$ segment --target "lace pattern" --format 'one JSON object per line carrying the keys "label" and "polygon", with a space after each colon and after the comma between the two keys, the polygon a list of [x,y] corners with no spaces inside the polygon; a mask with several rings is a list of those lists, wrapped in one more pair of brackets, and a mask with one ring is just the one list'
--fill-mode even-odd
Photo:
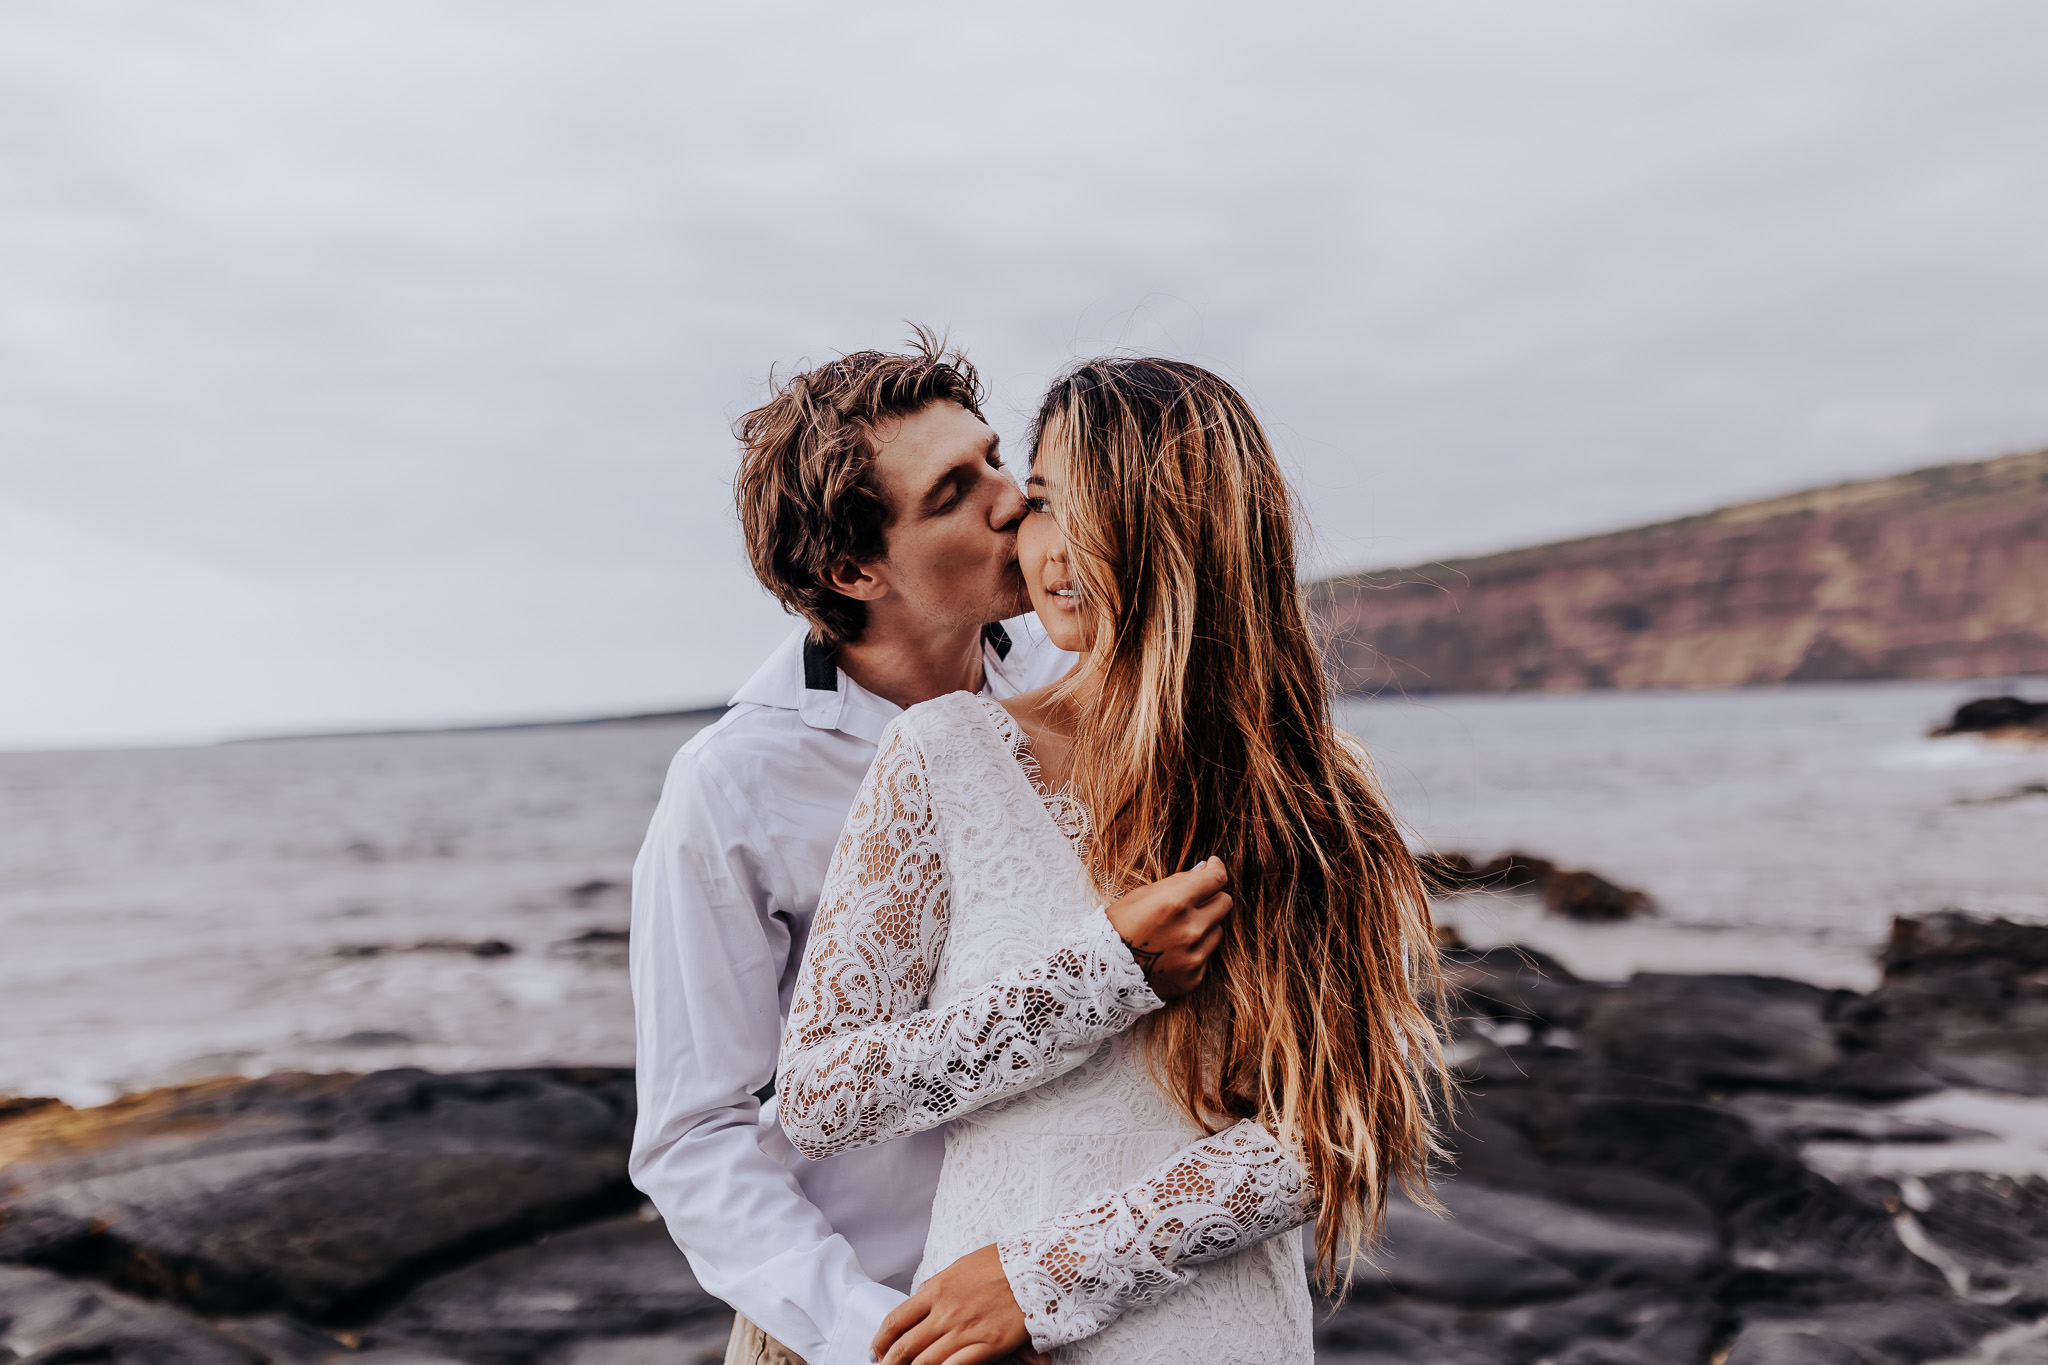
{"label": "lace pattern", "polygon": [[1087,1207],[1064,1212],[997,1242],[1006,1277],[1024,1312],[1035,1350],[1049,1351],[1097,1333],[1131,1309],[1157,1301],[1193,1279],[1194,1268],[1306,1223],[1314,1210],[1313,1192],[1299,1163],[1258,1122],[1246,1120],[1177,1152],[1133,1187],[1111,1193]]}
{"label": "lace pattern", "polygon": [[[1013,715],[999,702],[983,697],[978,699],[985,713],[1007,746],[1013,760],[1024,773],[1055,825],[1085,863],[1090,823],[1087,808],[1074,794],[1070,782],[1055,789],[1048,786],[1038,759],[1030,750],[1027,736]],[[1096,887],[1107,897],[1113,898],[1117,894],[1096,878]]]}
{"label": "lace pattern", "polygon": [[887,734],[851,814],[826,880],[785,1033],[778,1082],[778,1119],[793,1145],[813,1159],[932,1127],[1013,1091],[1057,1076],[1162,1003],[1102,914],[1083,920],[1072,942],[939,1008],[924,1009],[951,917],[950,879],[939,847],[929,772],[914,733],[899,722]]}
{"label": "lace pattern", "polygon": [[799,1149],[817,1156],[944,1122],[948,1142],[919,1281],[971,1251],[995,1243],[1036,1345],[1062,1365],[1178,1365],[1193,1358],[1249,1365],[1306,1365],[1312,1358],[1311,1305],[1296,1239],[1271,1235],[1302,1223],[1312,1206],[1300,1166],[1255,1122],[1206,1136],[1150,1078],[1129,1026],[1159,1003],[1100,909],[1105,898],[1083,861],[1085,814],[1070,798],[1044,792],[1019,728],[1005,710],[963,693],[913,707],[891,727],[850,818],[825,886],[785,1037],[778,1093],[783,1126]]}

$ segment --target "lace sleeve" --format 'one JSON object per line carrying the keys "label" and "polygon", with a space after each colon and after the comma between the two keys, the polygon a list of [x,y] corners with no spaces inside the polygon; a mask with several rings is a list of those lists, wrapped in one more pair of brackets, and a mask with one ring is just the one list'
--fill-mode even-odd
{"label": "lace sleeve", "polygon": [[1050,1351],[1098,1332],[1128,1310],[1154,1302],[1193,1279],[1194,1267],[1307,1223],[1315,1208],[1313,1189],[1303,1167],[1259,1122],[1247,1119],[1191,1145],[1149,1171],[1140,1182],[1082,1208],[1063,1212],[997,1242],[1000,1259],[1037,1351]]}
{"label": "lace sleeve", "polygon": [[891,727],[854,805],[825,881],[783,1040],[777,1085],[779,1122],[793,1145],[813,1159],[932,1127],[1003,1096],[1037,1085],[1081,1063],[1098,1045],[1162,1004],[1104,915],[1094,915],[1074,942],[938,1009],[924,1008],[950,917],[949,885],[922,752],[908,726],[900,720]]}

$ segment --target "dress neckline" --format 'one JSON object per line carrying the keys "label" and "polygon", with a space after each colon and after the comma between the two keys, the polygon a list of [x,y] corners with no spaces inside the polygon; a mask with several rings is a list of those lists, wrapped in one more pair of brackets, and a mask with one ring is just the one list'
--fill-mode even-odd
{"label": "dress neckline", "polygon": [[1085,849],[1090,822],[1086,808],[1074,794],[1069,781],[1056,789],[1047,789],[1040,764],[1030,749],[1029,737],[1015,717],[999,702],[985,695],[978,695],[975,699],[1003,742],[1026,782],[1056,826],[1088,867],[1093,881],[1093,868],[1086,862]]}

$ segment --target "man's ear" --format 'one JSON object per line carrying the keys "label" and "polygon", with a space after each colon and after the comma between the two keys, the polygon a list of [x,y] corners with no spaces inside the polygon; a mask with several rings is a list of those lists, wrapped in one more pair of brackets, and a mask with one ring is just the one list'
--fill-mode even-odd
{"label": "man's ear", "polygon": [[855,600],[874,601],[886,595],[890,589],[881,572],[882,566],[880,560],[870,564],[862,564],[847,558],[834,564],[819,574],[822,584],[828,589]]}

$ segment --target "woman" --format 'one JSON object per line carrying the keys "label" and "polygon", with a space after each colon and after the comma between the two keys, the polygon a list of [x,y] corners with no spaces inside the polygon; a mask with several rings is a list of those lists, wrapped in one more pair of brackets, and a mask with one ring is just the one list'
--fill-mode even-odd
{"label": "woman", "polygon": [[[992,1244],[1037,1348],[1065,1361],[1310,1362],[1310,1303],[1295,1239],[1274,1234],[1316,1218],[1316,1262],[1326,1281],[1378,1229],[1390,1183],[1424,1192],[1443,1071],[1434,1008],[1439,983],[1423,886],[1357,746],[1335,732],[1297,578],[1290,498],[1264,433],[1240,394],[1203,368],[1165,360],[1101,360],[1079,366],[1052,385],[1036,421],[1019,556],[1033,604],[1052,639],[1083,657],[1060,684],[998,704],[962,692],[910,709],[887,732],[829,874],[785,1035],[778,1112],[793,1142],[814,1156],[945,1122],[949,1143],[919,1281]],[[1171,1004],[1118,976],[1144,948],[1117,944],[1105,903],[1215,854],[1231,872],[1234,907],[1200,986]],[[888,1359],[972,1362],[999,1354],[898,1323]],[[1073,1247],[1115,1240],[1120,1284],[1075,1283]]]}

